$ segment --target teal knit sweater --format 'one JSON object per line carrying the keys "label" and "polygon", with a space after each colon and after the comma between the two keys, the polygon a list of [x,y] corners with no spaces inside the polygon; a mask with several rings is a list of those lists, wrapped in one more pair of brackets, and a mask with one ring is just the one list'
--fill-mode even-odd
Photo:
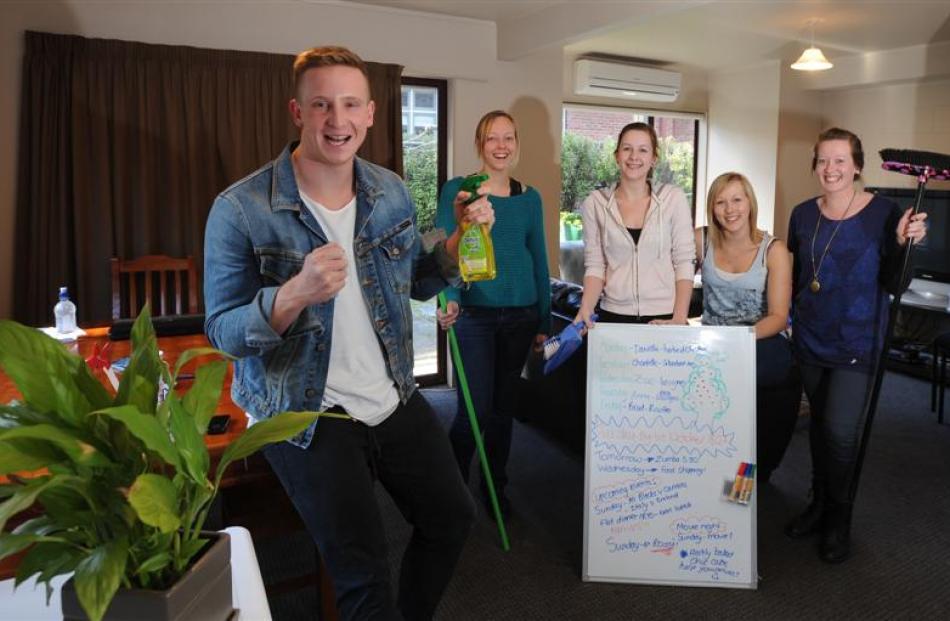
{"label": "teal knit sweater", "polygon": [[[498,307],[537,306],[539,321],[538,333],[549,334],[551,325],[550,310],[551,293],[544,234],[542,205],[539,193],[529,186],[521,195],[506,197],[488,196],[495,213],[495,223],[491,231],[497,274],[494,280],[472,282],[467,289],[446,288],[446,299],[457,301],[461,306]],[[451,235],[456,227],[453,204],[463,178],[457,177],[447,182],[441,192],[436,217],[436,226]]]}

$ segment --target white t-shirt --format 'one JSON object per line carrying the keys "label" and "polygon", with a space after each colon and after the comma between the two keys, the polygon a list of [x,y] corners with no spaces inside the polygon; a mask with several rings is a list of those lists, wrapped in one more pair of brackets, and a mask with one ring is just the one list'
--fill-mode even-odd
{"label": "white t-shirt", "polygon": [[341,405],[352,417],[372,427],[384,421],[398,407],[399,399],[395,385],[387,370],[381,345],[374,330],[359,282],[353,245],[356,210],[356,197],[339,210],[329,210],[301,192],[301,198],[327,235],[328,240],[338,243],[345,252],[347,271],[344,287],[337,293],[334,304],[330,358],[323,403],[325,407]]}

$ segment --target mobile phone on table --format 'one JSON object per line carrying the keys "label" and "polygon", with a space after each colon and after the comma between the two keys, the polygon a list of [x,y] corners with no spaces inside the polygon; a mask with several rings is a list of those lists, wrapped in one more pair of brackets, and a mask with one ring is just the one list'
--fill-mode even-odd
{"label": "mobile phone on table", "polygon": [[207,433],[209,435],[218,435],[223,434],[227,431],[230,421],[230,417],[225,414],[223,415],[216,415],[211,418],[208,426]]}

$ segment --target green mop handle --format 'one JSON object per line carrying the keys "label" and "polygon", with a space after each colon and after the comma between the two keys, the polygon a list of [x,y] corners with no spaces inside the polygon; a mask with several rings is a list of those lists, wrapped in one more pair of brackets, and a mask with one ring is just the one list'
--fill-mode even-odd
{"label": "green mop handle", "polygon": [[[467,380],[459,351],[458,343],[453,327],[450,326],[447,331],[453,360],[459,381],[482,469],[483,476],[486,483],[500,536],[503,550],[507,552],[510,548],[508,537],[498,501],[475,411],[471,398]],[[446,313],[446,297],[441,291],[438,295],[438,304],[442,311]]]}

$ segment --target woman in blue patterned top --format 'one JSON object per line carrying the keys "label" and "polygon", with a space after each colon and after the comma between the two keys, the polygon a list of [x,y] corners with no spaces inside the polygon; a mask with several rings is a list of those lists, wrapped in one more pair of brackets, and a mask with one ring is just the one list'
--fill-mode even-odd
{"label": "woman in blue patterned top", "polygon": [[[445,328],[457,321],[455,331],[475,411],[483,437],[490,470],[503,514],[509,514],[510,504],[503,490],[507,482],[506,467],[511,443],[512,417],[517,406],[517,384],[531,346],[541,347],[550,329],[550,284],[543,224],[543,211],[539,192],[509,176],[519,153],[518,134],[514,119],[505,111],[492,111],[482,117],[475,131],[475,148],[482,162],[481,172],[490,175],[481,188],[487,188],[496,219],[491,234],[498,275],[492,280],[471,282],[467,290],[446,289],[447,314],[438,313],[440,325]],[[462,476],[467,480],[475,448],[475,443],[460,387],[457,381],[458,410],[449,435]],[[455,227],[453,204],[463,178],[458,177],[447,182],[442,190],[436,217],[436,226],[451,234]],[[491,514],[485,481],[481,486],[486,506]]]}
{"label": "woman in blue patterned top", "polygon": [[795,206],[789,223],[789,247],[793,255],[793,343],[811,409],[810,440],[813,469],[812,501],[805,511],[786,526],[786,535],[795,538],[820,533],[819,557],[829,563],[843,562],[850,554],[850,528],[853,498],[852,483],[863,425],[864,402],[871,382],[874,364],[881,350],[888,316],[888,294],[899,290],[901,250],[909,239],[919,241],[925,233],[923,212],[911,218],[911,209],[903,213],[895,203],[861,190],[856,184],[865,161],[860,139],[850,131],[834,128],[822,132],[814,148],[812,166],[822,189],[822,195]]}

